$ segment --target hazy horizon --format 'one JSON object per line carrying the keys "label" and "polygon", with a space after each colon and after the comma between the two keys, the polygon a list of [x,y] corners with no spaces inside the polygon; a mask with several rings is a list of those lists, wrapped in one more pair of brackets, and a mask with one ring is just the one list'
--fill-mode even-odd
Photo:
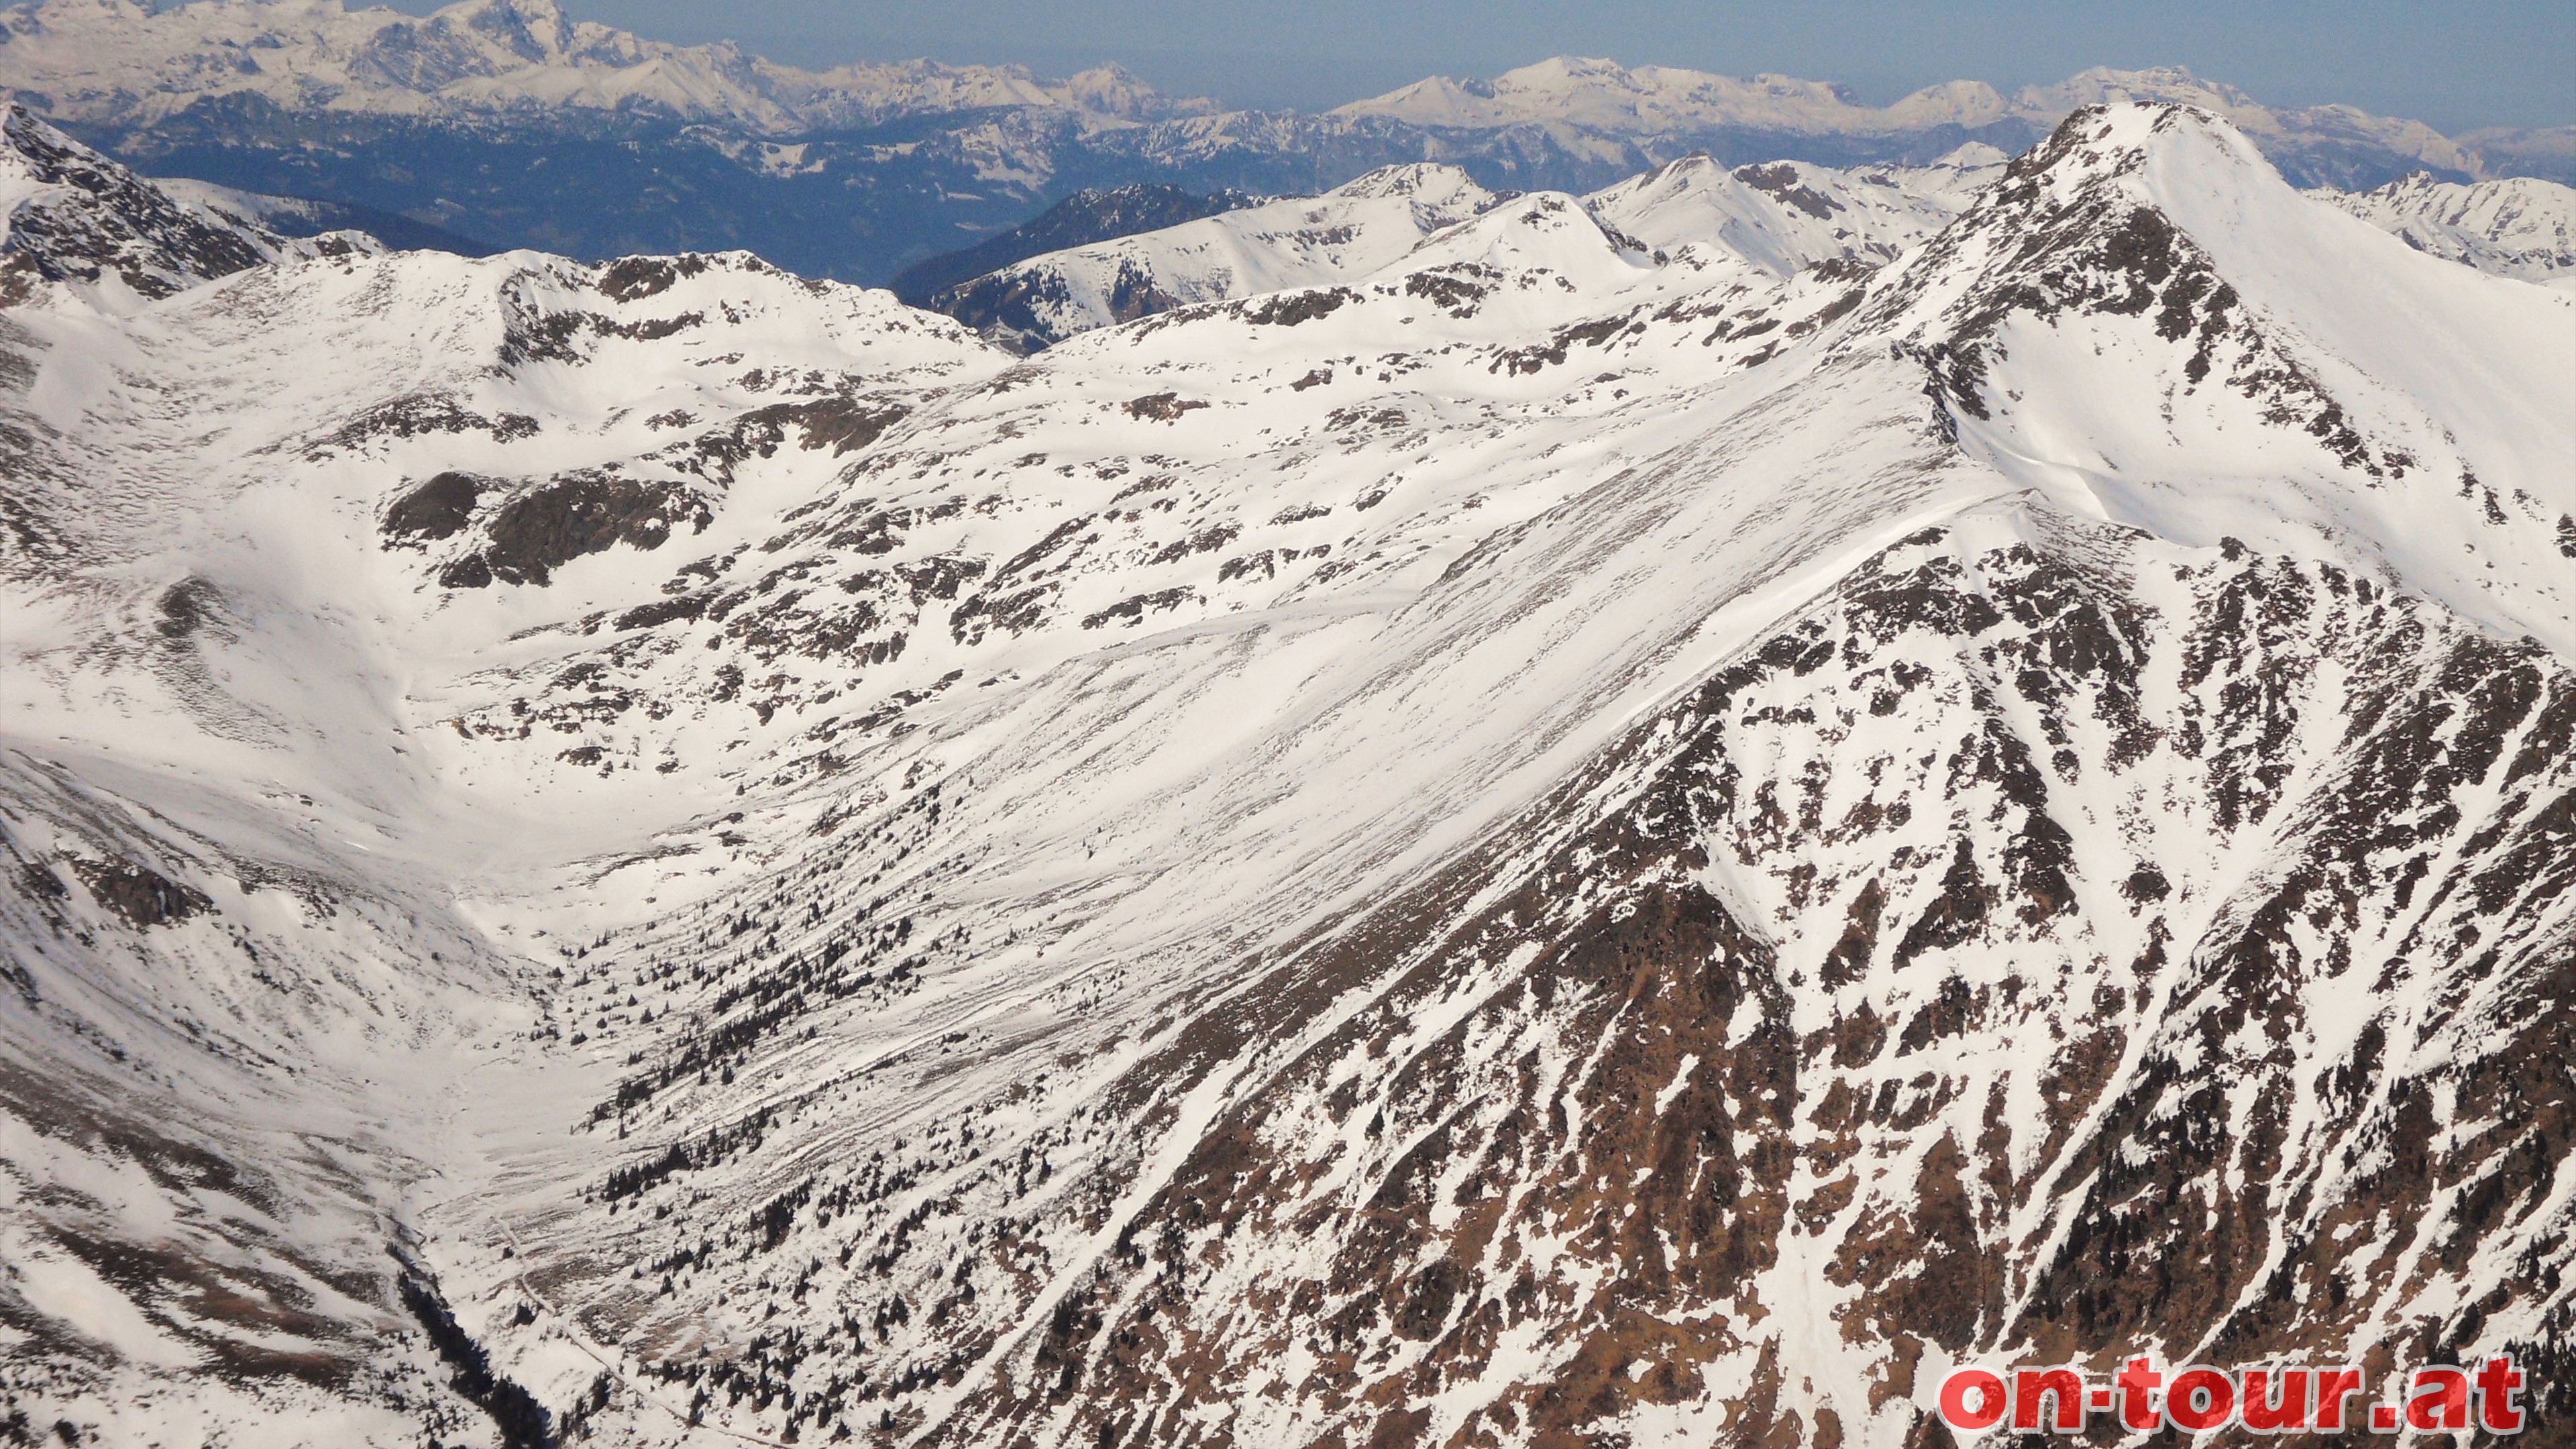
{"label": "hazy horizon", "polygon": [[[2295,3],[2255,6],[2199,0],[2160,6],[2051,6],[2031,0],[1984,0],[1938,8],[1880,0],[1841,0],[1791,9],[1728,1],[1694,6],[1615,0],[1580,7],[1439,0],[1318,0],[1298,6],[1115,0],[1048,6],[1029,0],[969,0],[937,8],[827,0],[564,0],[566,11],[653,38],[692,44],[726,38],[778,62],[813,67],[864,59],[1023,64],[1056,75],[1113,60],[1162,90],[1256,108],[1326,109],[1434,75],[1485,77],[1561,54],[1747,75],[1768,71],[1839,83],[1877,104],[1944,80],[1983,80],[2003,90],[2060,80],[2099,64],[2129,69],[2178,64],[2279,107],[2337,103],[2426,122],[2444,131],[2576,125],[2576,35],[2561,0],[2504,0],[2483,6]],[[398,10],[427,14],[443,0],[389,0]]]}

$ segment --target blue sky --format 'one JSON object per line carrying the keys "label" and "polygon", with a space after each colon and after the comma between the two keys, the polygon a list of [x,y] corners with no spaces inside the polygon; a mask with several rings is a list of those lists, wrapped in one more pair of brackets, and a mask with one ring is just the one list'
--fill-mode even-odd
{"label": "blue sky", "polygon": [[[1234,104],[1324,106],[1382,91],[1428,74],[1486,75],[1553,54],[1603,55],[1626,64],[1669,63],[1741,75],[1766,70],[1845,82],[1876,101],[1940,80],[1975,77],[2004,86],[2062,78],[2088,66],[2178,63],[2240,85],[2272,104],[2348,103],[2461,131],[2484,125],[2576,125],[2576,0],[2319,3],[2314,0],[2171,0],[2158,4],[2079,4],[2010,0],[1939,4],[1828,0],[1805,4],[1656,0],[1260,0],[564,0],[572,14],[686,42],[728,36],[778,60],[809,64],[865,57],[1024,62],[1053,73],[1113,58],[1165,89],[1215,95]],[[402,9],[430,9],[434,0],[404,0]]]}

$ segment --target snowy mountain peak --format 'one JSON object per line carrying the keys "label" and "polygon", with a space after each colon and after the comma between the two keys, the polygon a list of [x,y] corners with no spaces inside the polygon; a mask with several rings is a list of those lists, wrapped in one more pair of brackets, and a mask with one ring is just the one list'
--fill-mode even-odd
{"label": "snowy mountain peak", "polygon": [[2354,165],[2364,158],[2393,154],[2453,175],[2474,176],[2482,165],[2476,156],[2420,123],[2374,117],[2345,106],[2279,111],[2263,106],[2235,87],[2204,80],[2181,66],[2128,70],[2095,68],[2059,84],[2026,86],[2008,98],[1981,82],[1954,82],[1925,88],[1882,108],[1859,103],[1844,87],[1781,76],[1728,77],[1673,67],[1627,69],[1605,61],[1562,58],[1504,73],[1490,81],[1429,81],[1340,108],[1336,115],[1388,117],[1428,126],[1483,129],[1535,124],[1568,124],[1634,136],[1749,129],[1795,134],[1886,135],[1953,126],[1973,131],[2009,123],[2046,129],[2080,106],[2118,102],[2166,102],[2202,106],[2320,172]]}
{"label": "snowy mountain peak", "polygon": [[[2576,443],[2576,298],[2553,297],[2427,255],[2291,189],[2248,137],[2210,111],[2168,103],[2115,103],[2078,110],[1884,284],[1865,316],[1902,336],[1967,448],[2061,504],[2205,546],[2229,536],[2290,552],[2330,545],[2498,630],[2576,649],[2576,631],[2559,583],[2558,518],[2576,515],[2576,498],[2551,455]],[[2075,396],[2051,378],[2068,366],[2070,346],[2099,352],[2092,372],[2124,379],[2097,397]],[[2375,279],[2367,299],[2334,279],[2363,273]],[[2180,487],[2184,457],[2196,458],[2201,482]]]}
{"label": "snowy mountain peak", "polygon": [[2014,115],[2010,102],[1991,85],[1982,81],[1959,80],[1927,86],[1899,99],[1887,108],[1890,119],[1906,126],[1956,125],[1978,130]]}
{"label": "snowy mountain peak", "polygon": [[2131,101],[2148,102],[2168,99],[2178,94],[2208,95],[2235,106],[2253,105],[2252,97],[2230,84],[2205,81],[2186,66],[2173,65],[2130,69],[2101,66],[2089,68],[2050,89],[2062,95],[2084,97],[2083,104],[2106,104]]}
{"label": "snowy mountain peak", "polygon": [[[1968,139],[2020,151],[2077,104],[2117,97],[2191,101],[2226,112],[2303,186],[2372,187],[2422,167],[2463,182],[2496,165],[2565,169],[2564,137],[2499,138],[2472,153],[2423,126],[2336,107],[2273,111],[2182,70],[2102,71],[2004,96],[1983,82],[1952,81],[1876,106],[1836,83],[1768,73],[1746,77],[1562,56],[1485,79],[1434,78],[1322,114],[1222,110],[1212,101],[1169,98],[1112,65],[1053,80],[1019,67],[866,61],[814,72],[763,60],[730,43],[685,46],[656,42],[545,5],[462,0],[426,16],[323,0],[207,0],[155,10],[117,0],[0,0],[0,78],[42,112],[149,168],[182,170],[252,191],[355,199],[496,247],[532,244],[589,255],[741,245],[809,273],[880,284],[1012,228],[1078,188],[1148,180],[1193,191],[1319,192],[1377,166],[1430,159],[1464,166],[1492,188],[1588,193],[1698,148],[1742,164],[1795,156],[1842,165],[1873,159],[1916,166]],[[612,134],[632,148],[634,179],[601,196],[563,168],[528,168],[520,146]],[[902,117],[923,121],[898,144],[867,133]]]}
{"label": "snowy mountain peak", "polygon": [[1603,59],[1559,57],[1509,71],[1488,81],[1426,80],[1380,97],[1349,103],[1333,113],[1344,116],[1379,116],[1428,126],[1476,128],[1555,123],[1601,128],[1684,130],[1712,125],[1750,125],[1813,130],[1859,129],[1872,113],[1837,85],[1774,75],[1740,79],[1669,67],[1630,69]]}
{"label": "snowy mountain peak", "polygon": [[2089,103],[2070,114],[2044,143],[2007,164],[2006,182],[2034,183],[2062,195],[2075,194],[2116,178],[2152,171],[2160,175],[2184,174],[2191,184],[2203,184],[2239,171],[2250,171],[2278,186],[2278,174],[2244,133],[2213,111],[2193,104],[2154,100],[2115,100]]}
{"label": "snowy mountain peak", "polygon": [[1999,169],[2000,152],[1967,146],[1935,166],[1841,170],[1793,161],[1726,169],[1704,154],[1690,154],[1581,199],[1579,215],[1568,213],[1563,194],[1517,200],[1479,185],[1461,168],[1429,162],[1382,168],[1315,198],[1286,200],[1220,217],[1027,258],[939,294],[933,304],[1011,346],[1034,349],[1084,331],[1208,301],[1291,287],[1353,284],[1389,266],[1543,267],[1562,277],[1587,275],[1586,261],[1507,262],[1472,254],[1522,240],[1520,228],[1561,239],[1584,230],[1571,224],[1584,215],[1614,244],[1646,260],[1750,268],[1778,279],[1829,261],[1864,269],[1882,266],[1945,225]]}
{"label": "snowy mountain peak", "polygon": [[467,28],[494,40],[518,57],[535,65],[561,60],[574,46],[574,25],[555,0],[462,0],[438,13],[437,19],[461,23]]}
{"label": "snowy mountain peak", "polygon": [[1130,120],[1144,120],[1167,115],[1204,112],[1213,108],[1208,102],[1174,102],[1118,64],[1111,63],[1072,74],[1062,84],[1063,93],[1073,105],[1085,111]]}
{"label": "snowy mountain peak", "polygon": [[1355,199],[1402,197],[1430,207],[1461,205],[1473,207],[1488,201],[1492,195],[1462,168],[1444,163],[1424,162],[1397,165],[1376,169],[1333,189],[1326,195]]}
{"label": "snowy mountain peak", "polygon": [[1680,159],[1586,198],[1588,207],[1612,229],[1656,249],[1672,251],[1697,242],[1740,257],[1774,276],[1786,277],[1805,267],[1837,258],[1874,268],[1940,229],[1999,168],[1973,152],[1948,164],[1924,168],[1865,168],[1849,172],[1795,161],[1724,168],[1703,154]]}

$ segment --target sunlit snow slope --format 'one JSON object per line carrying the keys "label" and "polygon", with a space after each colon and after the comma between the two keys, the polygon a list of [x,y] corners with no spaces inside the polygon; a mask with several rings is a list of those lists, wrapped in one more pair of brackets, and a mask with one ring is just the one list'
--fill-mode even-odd
{"label": "sunlit snow slope", "polygon": [[2195,109],[2086,108],[2028,156],[1860,205],[1871,175],[1667,169],[1601,195],[1500,197],[1285,289],[1220,292],[1018,358],[942,316],[728,255],[579,265],[533,254],[288,256],[149,302],[39,277],[0,319],[0,850],[1,1353],[14,1402],[107,1443],[1706,1444],[1921,1449],[1950,1363],[2434,1359],[2514,1347],[2542,1380],[2570,1362],[2571,925],[2576,765],[2576,296],[2426,252],[2282,181],[2242,135]]}

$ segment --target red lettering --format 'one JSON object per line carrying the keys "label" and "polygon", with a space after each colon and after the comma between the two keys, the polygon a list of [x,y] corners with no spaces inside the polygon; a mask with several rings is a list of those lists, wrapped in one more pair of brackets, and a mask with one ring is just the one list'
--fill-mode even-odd
{"label": "red lettering", "polygon": [[2234,1418],[2237,1400],[2234,1382],[2227,1374],[2214,1368],[2194,1367],[2177,1374],[2166,1394],[2165,1419],[2168,1425],[2183,1432],[2198,1433],[2224,1426]]}
{"label": "red lettering", "polygon": [[2457,1367],[2437,1366],[2418,1369],[2411,1375],[2411,1388],[2406,1407],[2406,1421],[2410,1427],[2421,1429],[2466,1429],[2469,1425],[2469,1377]]}
{"label": "red lettering", "polygon": [[[1951,1429],[1963,1431],[1981,1431],[1998,1423],[2005,1413],[2008,1398],[2003,1381],[1993,1373],[1969,1367],[1952,1371],[1944,1380],[1940,1395],[1940,1416]],[[1972,1411],[1967,1406],[1968,1395],[1973,1391],[1977,1396],[1977,1408]]]}
{"label": "red lettering", "polygon": [[2115,1378],[2121,1394],[2121,1420],[2124,1427],[2134,1430],[2152,1430],[2159,1426],[2158,1409],[2155,1400],[2155,1390],[2162,1384],[2162,1376],[2151,1368],[2150,1360],[2139,1356],[2130,1360]]}
{"label": "red lettering", "polygon": [[2486,1361],[2478,1376],[2482,1427],[2498,1434],[2514,1434],[2522,1431],[2524,1416],[2515,1399],[2525,1380],[2510,1357],[2499,1355]]}
{"label": "red lettering", "polygon": [[2356,1369],[2326,1369],[2318,1373],[2316,1411],[2312,1427],[2321,1430],[2341,1432],[2346,1429],[2345,1402],[2362,1390],[2362,1376]]}
{"label": "red lettering", "polygon": [[2084,1386],[2081,1376],[2072,1369],[2039,1370],[2023,1369],[2017,1371],[2014,1393],[2014,1429],[2036,1431],[2041,1428],[2041,1410],[2043,1397],[2055,1395],[2054,1428],[2059,1431],[2081,1431],[2084,1427]]}
{"label": "red lettering", "polygon": [[2250,1431],[2260,1433],[2287,1432],[2306,1429],[2313,1374],[2308,1370],[2280,1370],[2277,1375],[2280,1392],[2278,1404],[2273,1403],[2271,1388],[2276,1376],[2270,1369],[2247,1369],[2243,1375],[2243,1425]]}

